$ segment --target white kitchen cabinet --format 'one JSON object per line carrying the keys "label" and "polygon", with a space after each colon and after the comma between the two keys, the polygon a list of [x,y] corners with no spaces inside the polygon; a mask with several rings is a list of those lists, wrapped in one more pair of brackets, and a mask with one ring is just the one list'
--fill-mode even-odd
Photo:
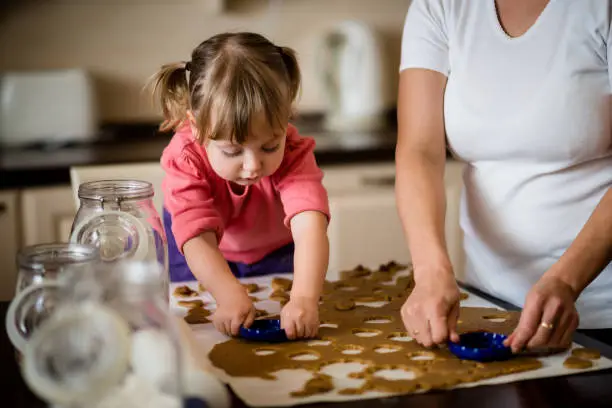
{"label": "white kitchen cabinet", "polygon": [[69,185],[62,185],[60,186],[26,189],[21,192],[22,234],[22,242],[24,246],[43,243],[58,242],[65,242],[69,241],[70,229],[77,209],[73,199],[72,191]]}
{"label": "white kitchen cabinet", "polygon": [[[331,217],[328,233],[330,242],[330,254],[329,279],[336,279],[339,271],[352,268],[359,264],[372,268],[393,260],[400,262],[410,262],[410,256],[397,209],[394,190],[395,168],[393,162],[384,164],[370,164],[335,167],[324,169],[325,175],[324,182],[329,194]],[[463,164],[455,161],[449,161],[446,166],[445,185],[447,200],[446,227],[446,238],[449,255],[457,275],[462,276],[464,263],[462,233],[459,224],[459,205],[462,187],[462,176]]]}
{"label": "white kitchen cabinet", "polygon": [[18,204],[19,196],[18,191],[0,191],[0,230],[3,234],[0,234],[0,300],[4,301],[12,299],[16,283],[17,270],[16,263],[16,255],[19,244],[19,208]]}
{"label": "white kitchen cabinet", "polygon": [[410,258],[395,205],[394,184],[395,169],[393,163],[338,166],[324,168],[324,184],[328,192],[329,197],[331,218],[328,230],[330,245],[330,255],[328,279],[337,279],[340,271],[353,268],[359,264],[373,268],[393,260],[400,262],[409,262]]}

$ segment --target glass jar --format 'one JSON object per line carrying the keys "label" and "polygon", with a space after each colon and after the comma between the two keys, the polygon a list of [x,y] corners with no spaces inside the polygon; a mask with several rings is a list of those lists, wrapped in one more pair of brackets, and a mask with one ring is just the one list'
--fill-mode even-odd
{"label": "glass jar", "polygon": [[160,215],[155,208],[152,200],[154,193],[152,184],[146,181],[134,180],[101,180],[83,183],[79,186],[78,193],[80,205],[72,225],[70,241],[74,242],[94,245],[100,249],[101,259],[106,262],[129,260],[143,262],[157,262],[161,267],[162,277],[167,290],[169,290],[167,241]]}
{"label": "glass jar", "polygon": [[99,253],[97,248],[89,245],[70,243],[50,243],[26,247],[19,251],[17,255],[18,276],[17,277],[16,294],[9,306],[5,319],[6,330],[10,340],[17,352],[18,361],[30,336],[50,315],[57,306],[60,297],[58,293],[59,281],[69,269],[72,273],[77,274],[99,261]]}
{"label": "glass jar", "polygon": [[29,286],[34,284],[38,284],[48,280],[56,280],[65,268],[69,266],[76,267],[83,266],[99,260],[99,251],[95,246],[75,243],[49,243],[25,247],[17,253],[17,260],[18,274],[17,279],[16,294],[22,291]]}
{"label": "glass jar", "polygon": [[27,384],[39,397],[56,407],[77,408],[145,407],[178,408],[182,405],[183,391],[181,342],[176,323],[165,300],[164,287],[160,281],[161,267],[158,262],[140,262],[122,261],[115,263],[100,263],[88,273],[78,273],[67,277],[61,288],[63,300],[50,318],[35,332],[25,348],[22,370]]}

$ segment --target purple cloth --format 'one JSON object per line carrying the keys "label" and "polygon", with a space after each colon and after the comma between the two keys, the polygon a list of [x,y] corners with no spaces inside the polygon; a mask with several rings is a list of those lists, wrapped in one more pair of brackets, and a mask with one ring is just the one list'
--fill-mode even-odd
{"label": "purple cloth", "polygon": [[[247,264],[228,261],[228,264],[233,274],[239,278],[258,276],[279,273],[293,273],[294,244],[291,243],[276,250],[269,254],[261,260],[252,264]],[[194,280],[196,279],[188,267],[185,257],[180,253],[171,229],[172,223],[171,216],[165,208],[163,210],[163,221],[167,237],[170,280],[172,282],[181,282]]]}

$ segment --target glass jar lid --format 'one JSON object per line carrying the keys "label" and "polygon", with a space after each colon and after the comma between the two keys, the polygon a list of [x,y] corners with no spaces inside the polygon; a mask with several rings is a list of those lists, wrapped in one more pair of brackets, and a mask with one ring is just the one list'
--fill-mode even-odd
{"label": "glass jar lid", "polygon": [[79,187],[77,196],[81,199],[87,199],[101,201],[114,201],[118,202],[127,200],[144,199],[153,197],[154,193],[152,184],[148,182],[139,180],[98,180],[82,183]]}

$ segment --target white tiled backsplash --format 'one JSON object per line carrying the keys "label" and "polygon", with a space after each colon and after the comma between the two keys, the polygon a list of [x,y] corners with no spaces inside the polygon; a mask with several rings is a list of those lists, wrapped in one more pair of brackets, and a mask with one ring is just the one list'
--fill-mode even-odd
{"label": "white tiled backsplash", "polygon": [[[245,30],[261,32],[277,43],[295,48],[298,52],[303,73],[303,88],[299,106],[301,112],[323,110],[324,104],[316,70],[315,45],[322,32],[333,24],[344,19],[357,19],[367,22],[380,31],[385,41],[385,54],[388,59],[388,86],[392,89],[396,86],[402,27],[410,0],[226,0],[228,10],[219,14],[212,12],[207,2],[215,0],[49,0],[44,2],[25,2],[25,5],[13,6],[8,13],[0,14],[0,70],[45,69],[83,66],[91,70],[99,81],[100,119],[108,121],[150,120],[157,118],[157,112],[142,92],[142,87],[148,78],[162,63],[188,59],[191,51],[199,42],[218,32]],[[396,93],[392,90],[389,94],[393,104]]]}

